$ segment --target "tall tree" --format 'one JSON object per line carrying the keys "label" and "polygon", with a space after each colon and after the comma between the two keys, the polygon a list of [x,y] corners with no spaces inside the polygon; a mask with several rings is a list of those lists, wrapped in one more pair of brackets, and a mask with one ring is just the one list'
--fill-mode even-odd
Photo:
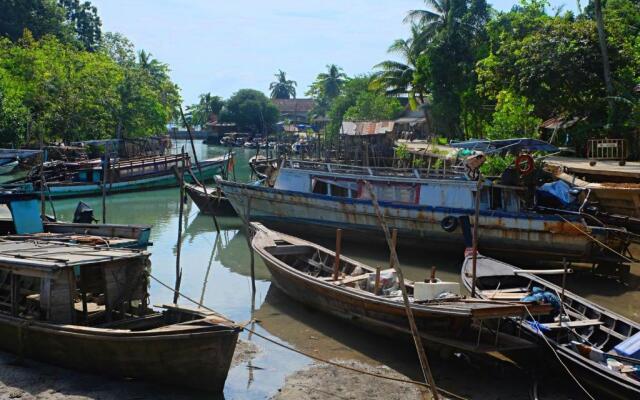
{"label": "tall tree", "polygon": [[72,0],[59,0],[58,2],[65,10],[66,19],[73,27],[77,38],[87,50],[93,51],[97,49],[99,45],[101,37],[101,20],[98,14],[97,8],[88,1]]}
{"label": "tall tree", "polygon": [[325,97],[330,100],[333,99],[339,95],[343,86],[347,79],[347,76],[340,67],[334,64],[326,65],[327,72],[318,74],[315,81],[311,85],[307,93],[309,95],[316,97]]}
{"label": "tall tree", "polygon": [[607,101],[610,121],[612,120],[614,111],[614,90],[611,75],[609,57],[607,47],[607,43],[603,18],[601,0],[593,0],[599,43],[602,59],[604,81],[607,94]]}
{"label": "tall tree", "polygon": [[195,125],[203,125],[210,121],[213,115],[218,115],[224,105],[224,102],[220,96],[212,96],[211,93],[200,94],[198,103],[187,107],[187,111],[191,118],[191,123]]}
{"label": "tall tree", "polygon": [[287,99],[296,97],[296,90],[297,82],[286,78],[286,72],[279,70],[277,74],[273,75],[276,77],[276,81],[271,82],[269,89],[271,90],[271,98],[278,99]]}
{"label": "tall tree", "polygon": [[223,122],[235,122],[239,129],[245,129],[257,133],[267,133],[271,131],[278,118],[279,113],[277,108],[262,92],[251,89],[241,89],[230,97],[226,102],[220,114],[220,120]]}
{"label": "tall tree", "polygon": [[411,37],[408,39],[398,39],[388,48],[388,53],[395,54],[401,57],[402,61],[387,60],[373,66],[380,71],[375,73],[372,83],[372,89],[384,89],[388,95],[395,95],[409,93],[412,98],[419,98],[420,102],[424,102],[424,97],[427,91],[425,85],[416,85],[414,81],[415,68],[419,57],[425,48],[425,42],[422,27],[414,22],[411,27]]}
{"label": "tall tree", "polygon": [[450,12],[453,0],[423,0],[428,9],[410,10],[404,20],[404,22],[409,22],[420,27],[420,34],[422,37],[422,41],[430,41],[440,32],[453,22],[450,19]]}

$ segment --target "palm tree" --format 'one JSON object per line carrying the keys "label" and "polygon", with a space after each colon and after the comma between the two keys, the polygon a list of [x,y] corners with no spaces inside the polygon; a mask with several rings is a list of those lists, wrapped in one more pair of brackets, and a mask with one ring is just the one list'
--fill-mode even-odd
{"label": "palm tree", "polygon": [[347,79],[347,75],[341,70],[343,69],[333,64],[327,65],[327,72],[318,74],[315,84],[319,86],[323,94],[329,99],[333,99],[339,95],[343,86]]}
{"label": "palm tree", "polygon": [[428,9],[424,10],[410,10],[404,20],[404,22],[409,22],[416,26],[419,26],[421,31],[422,40],[430,41],[435,37],[437,33],[442,31],[450,24],[451,10],[452,5],[450,0],[423,0]]}
{"label": "palm tree", "polygon": [[609,118],[611,119],[613,114],[614,106],[613,95],[614,97],[614,90],[611,77],[611,73],[608,53],[604,23],[602,12],[601,0],[593,0],[597,30],[602,59],[603,69],[603,74],[609,110]]}
{"label": "palm tree", "polygon": [[395,54],[401,57],[403,61],[395,61],[391,60],[383,61],[373,67],[379,69],[375,74],[371,86],[374,89],[384,89],[387,95],[396,95],[404,93],[410,93],[414,98],[417,97],[423,102],[426,88],[413,86],[413,77],[418,59],[426,47],[425,36],[423,35],[422,26],[415,23],[411,25],[411,38],[407,39],[398,39],[388,48],[388,53]]}
{"label": "palm tree", "polygon": [[271,91],[271,98],[278,99],[287,99],[296,97],[296,90],[297,82],[292,80],[287,80],[285,71],[279,70],[277,74],[273,75],[276,77],[276,81],[272,82],[269,88]]}
{"label": "palm tree", "polygon": [[210,121],[212,115],[219,113],[222,108],[224,103],[221,97],[217,96],[212,96],[211,93],[204,93],[199,96],[199,101],[197,104],[187,107],[187,111],[191,118],[191,124],[202,126]]}
{"label": "palm tree", "polygon": [[149,74],[154,80],[159,81],[166,77],[168,72],[168,66],[165,64],[153,58],[151,53],[141,50],[138,54],[138,63],[141,69]]}

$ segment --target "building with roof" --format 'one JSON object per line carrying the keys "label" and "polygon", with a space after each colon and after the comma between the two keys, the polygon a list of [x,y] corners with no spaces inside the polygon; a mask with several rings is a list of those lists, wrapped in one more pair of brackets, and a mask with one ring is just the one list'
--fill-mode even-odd
{"label": "building with roof", "polygon": [[293,123],[305,123],[309,121],[309,115],[315,104],[314,99],[308,98],[303,98],[297,99],[271,99],[272,103],[279,109],[281,121],[287,119]]}

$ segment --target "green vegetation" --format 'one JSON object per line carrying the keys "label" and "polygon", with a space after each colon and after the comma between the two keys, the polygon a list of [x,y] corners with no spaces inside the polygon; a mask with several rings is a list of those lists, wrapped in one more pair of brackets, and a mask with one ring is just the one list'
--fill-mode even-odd
{"label": "green vegetation", "polygon": [[515,156],[508,154],[504,156],[497,155],[493,156],[488,156],[486,162],[479,168],[483,176],[496,176],[501,174],[509,167],[513,165],[515,161]]}
{"label": "green vegetation", "polygon": [[426,9],[409,11],[404,21],[411,24],[411,38],[395,40],[389,49],[390,53],[400,56],[401,61],[385,61],[377,65],[372,87],[384,90],[387,95],[408,94],[413,107],[425,102],[436,135],[459,139],[474,137],[501,138],[538,135],[539,122],[550,118],[581,119],[569,132],[572,145],[580,150],[586,138],[601,136],[626,137],[637,158],[638,101],[640,96],[634,89],[640,80],[640,3],[634,0],[593,0],[578,14],[557,10],[549,14],[549,4],[544,0],[524,0],[507,12],[496,12],[483,0],[425,0]]}
{"label": "green vegetation", "polygon": [[277,107],[261,92],[253,89],[241,89],[230,97],[225,103],[219,118],[221,122],[234,122],[240,130],[247,130],[256,133],[269,133],[278,120],[279,114]]}
{"label": "green vegetation", "polygon": [[275,74],[276,80],[270,84],[271,98],[278,99],[287,99],[296,97],[296,90],[297,82],[292,80],[287,80],[285,71],[279,70],[277,74]]}
{"label": "green vegetation", "polygon": [[224,106],[224,102],[222,98],[218,96],[212,96],[211,93],[204,93],[199,96],[199,103],[187,107],[187,111],[186,120],[192,125],[202,126],[211,120],[213,116],[218,116]]}
{"label": "green vegetation", "polygon": [[168,76],[168,67],[144,51],[135,52],[133,44],[122,35],[109,33],[102,34],[97,10],[88,2],[81,3],[77,0],[61,0],[57,2],[46,0],[10,0],[4,2],[0,23],[0,143],[4,146],[34,144],[40,141],[49,142],[152,135],[166,132],[166,125],[172,118],[180,99],[178,89]]}

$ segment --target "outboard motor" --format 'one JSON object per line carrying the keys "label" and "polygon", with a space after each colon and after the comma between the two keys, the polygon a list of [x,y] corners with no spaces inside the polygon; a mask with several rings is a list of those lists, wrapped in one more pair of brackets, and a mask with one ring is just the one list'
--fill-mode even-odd
{"label": "outboard motor", "polygon": [[74,213],[73,223],[89,223],[98,222],[93,216],[94,210],[88,205],[80,200]]}

